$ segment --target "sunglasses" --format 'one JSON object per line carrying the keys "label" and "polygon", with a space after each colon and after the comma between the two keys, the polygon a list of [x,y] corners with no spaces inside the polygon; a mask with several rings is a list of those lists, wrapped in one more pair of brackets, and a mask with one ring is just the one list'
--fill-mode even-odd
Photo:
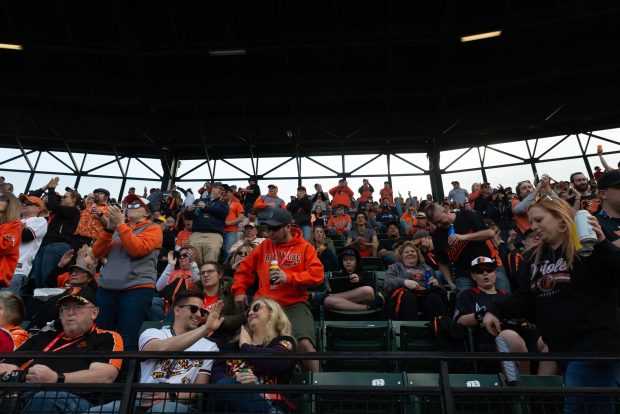
{"label": "sunglasses", "polygon": [[191,313],[194,314],[199,311],[200,311],[200,315],[204,317],[205,316],[208,314],[207,310],[203,308],[201,308],[195,305],[178,305],[179,309],[180,308],[188,307]]}
{"label": "sunglasses", "polygon": [[490,267],[479,267],[474,270],[474,274],[479,275],[481,275],[485,273],[489,274],[495,271],[495,269]]}
{"label": "sunglasses", "polygon": [[36,204],[31,202],[24,202],[23,201],[22,206],[36,206]]}
{"label": "sunglasses", "polygon": [[287,224],[280,224],[282,225],[275,226],[271,226],[267,225],[267,230],[272,232],[276,232],[283,228]]}
{"label": "sunglasses", "polygon": [[144,206],[140,203],[136,202],[135,203],[127,204],[127,209],[137,209]]}
{"label": "sunglasses", "polygon": [[188,258],[189,256],[189,254],[185,253],[181,254],[178,256],[181,258]]}
{"label": "sunglasses", "polygon": [[256,302],[246,313],[246,320],[249,316],[250,312],[255,313],[259,312],[262,307],[262,303],[260,302]]}

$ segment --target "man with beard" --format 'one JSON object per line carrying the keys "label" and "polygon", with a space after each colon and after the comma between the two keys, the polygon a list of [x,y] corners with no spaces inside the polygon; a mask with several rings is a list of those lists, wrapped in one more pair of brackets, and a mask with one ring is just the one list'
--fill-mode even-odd
{"label": "man with beard", "polygon": [[587,210],[593,215],[598,214],[601,210],[600,200],[599,199],[595,192],[591,191],[589,187],[589,180],[582,172],[576,172],[570,175],[570,179],[571,185],[575,193],[568,201],[575,211],[580,210]]}
{"label": "man with beard", "polygon": [[382,258],[386,265],[388,266],[396,262],[395,251],[401,243],[405,241],[401,236],[399,230],[399,224],[395,221],[387,223],[387,228],[386,233],[388,238],[380,240],[377,255]]}

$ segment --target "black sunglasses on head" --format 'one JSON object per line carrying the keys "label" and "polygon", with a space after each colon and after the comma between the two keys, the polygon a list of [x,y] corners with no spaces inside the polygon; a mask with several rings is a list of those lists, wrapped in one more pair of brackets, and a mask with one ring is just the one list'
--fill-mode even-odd
{"label": "black sunglasses on head", "polygon": [[206,309],[198,307],[199,306],[193,305],[178,305],[179,308],[189,307],[190,312],[193,314],[199,311],[200,311],[200,315],[204,317],[205,315],[206,317],[207,313]]}
{"label": "black sunglasses on head", "polygon": [[189,256],[189,254],[185,253],[181,254],[180,253],[179,258],[188,258]]}
{"label": "black sunglasses on head", "polygon": [[490,267],[479,267],[474,270],[474,274],[479,275],[486,273],[489,274],[495,271],[495,269]]}

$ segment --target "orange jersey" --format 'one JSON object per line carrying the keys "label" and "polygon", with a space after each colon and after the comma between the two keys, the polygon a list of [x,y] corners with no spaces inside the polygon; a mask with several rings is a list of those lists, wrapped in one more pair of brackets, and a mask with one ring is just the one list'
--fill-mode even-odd
{"label": "orange jersey", "polygon": [[328,222],[327,226],[336,229],[338,234],[344,234],[347,232],[347,228],[351,223],[351,217],[347,214],[339,217],[334,215],[331,216]]}
{"label": "orange jersey", "polygon": [[[137,236],[133,234],[133,230],[151,224],[150,220],[145,220],[136,224],[132,229],[128,224],[124,223],[117,227],[116,231],[118,232],[120,240],[126,252],[132,257],[142,257],[154,250],[162,247],[163,234],[160,226],[154,225],[144,230],[141,234]],[[103,231],[99,235],[92,249],[93,254],[98,258],[102,258],[106,256],[111,247],[113,234]]]}
{"label": "orange jersey", "polygon": [[9,286],[17,265],[19,257],[19,247],[21,243],[22,223],[18,220],[0,224],[0,287],[5,287]]}
{"label": "orange jersey", "polygon": [[339,187],[341,186],[337,186],[329,190],[329,194],[332,195],[332,205],[335,207],[340,206],[344,206],[350,209],[351,205],[351,197],[353,197],[354,193],[348,186]]}
{"label": "orange jersey", "polygon": [[9,332],[10,332],[13,339],[15,345],[15,349],[19,348],[30,336],[27,331],[26,331],[19,326],[12,325],[6,328]]}
{"label": "orange jersey", "polygon": [[387,203],[391,205],[395,204],[394,203],[393,196],[393,190],[390,188],[382,188],[380,191],[380,204],[381,204],[385,201],[389,202]]}
{"label": "orange jersey", "polygon": [[513,220],[522,234],[526,234],[524,233],[531,228],[531,224],[529,221],[529,217],[527,213],[522,214],[518,214],[514,213],[515,207],[522,201],[514,197],[511,202],[512,204]]}
{"label": "orange jersey", "polygon": [[[240,264],[235,274],[231,292],[235,295],[245,295],[248,289],[258,276],[258,290],[254,297],[268,297],[275,300],[284,307],[307,300],[308,296],[305,288],[323,283],[324,279],[324,268],[317,255],[317,251],[311,244],[304,240],[299,229],[293,228],[292,232],[293,238],[284,244],[274,245],[270,238],[266,239],[251,252]],[[287,282],[272,289],[269,280],[270,275],[269,269],[271,260],[278,260],[280,268],[287,274]]]}
{"label": "orange jersey", "polygon": [[97,207],[107,218],[108,214],[108,210],[109,206],[106,204],[95,205],[95,203],[91,203],[80,213],[80,217],[75,234],[78,235],[88,237],[92,239],[96,239],[100,232],[104,230],[103,225],[96,214],[90,212],[91,208]]}
{"label": "orange jersey", "polygon": [[176,246],[183,247],[188,247],[190,243],[189,242],[192,232],[189,230],[185,229],[178,233],[176,241]]}
{"label": "orange jersey", "polygon": [[[242,205],[238,201],[232,200],[229,204],[229,213],[225,220],[227,222],[231,221],[235,219],[244,214],[244,209]],[[236,232],[237,230],[238,223],[231,225],[224,225],[224,232]]]}

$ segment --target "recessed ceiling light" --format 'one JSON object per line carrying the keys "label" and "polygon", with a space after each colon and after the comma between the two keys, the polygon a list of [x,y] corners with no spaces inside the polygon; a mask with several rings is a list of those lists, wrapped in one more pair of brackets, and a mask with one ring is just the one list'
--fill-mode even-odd
{"label": "recessed ceiling light", "polygon": [[19,50],[23,50],[23,46],[21,45],[16,44],[0,43],[0,49]]}
{"label": "recessed ceiling light", "polygon": [[222,50],[211,50],[208,52],[210,56],[233,56],[244,55],[248,52],[244,49],[226,49]]}
{"label": "recessed ceiling light", "polygon": [[471,35],[461,37],[461,42],[467,42],[485,39],[499,36],[503,33],[500,29],[499,31],[495,31],[482,33]]}

